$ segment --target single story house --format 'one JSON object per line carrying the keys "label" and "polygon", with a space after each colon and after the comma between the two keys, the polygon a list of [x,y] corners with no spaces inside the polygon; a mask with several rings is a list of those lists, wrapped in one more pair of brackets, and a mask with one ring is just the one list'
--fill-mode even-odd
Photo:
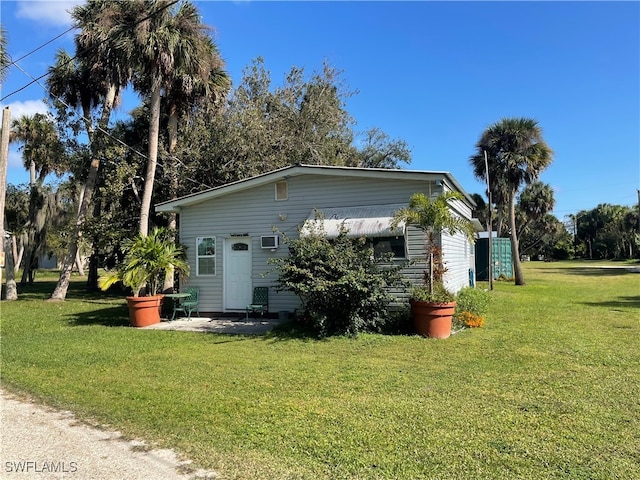
{"label": "single story house", "polygon": [[[212,313],[243,312],[252,299],[253,287],[269,286],[269,312],[292,311],[300,306],[300,299],[290,292],[276,292],[277,275],[268,261],[270,257],[287,255],[287,248],[282,243],[282,232],[293,239],[302,234],[318,212],[322,212],[325,231],[328,236],[337,236],[341,222],[349,229],[349,235],[369,237],[375,248],[393,252],[397,260],[424,260],[424,236],[422,231],[410,225],[391,231],[390,225],[394,212],[407,205],[411,194],[418,192],[436,196],[443,191],[454,190],[463,194],[463,200],[452,203],[451,207],[457,215],[470,219],[474,202],[449,172],[436,172],[307,165],[294,165],[156,205],[156,212],[175,212],[179,214],[179,241],[187,247],[187,256],[192,270],[187,285],[200,287],[200,310]],[[448,270],[445,279],[447,287],[455,291],[476,281],[470,274],[475,267],[474,247],[463,234],[454,236],[446,235],[440,240]],[[405,275],[416,283],[422,282],[423,261],[405,268]]]}

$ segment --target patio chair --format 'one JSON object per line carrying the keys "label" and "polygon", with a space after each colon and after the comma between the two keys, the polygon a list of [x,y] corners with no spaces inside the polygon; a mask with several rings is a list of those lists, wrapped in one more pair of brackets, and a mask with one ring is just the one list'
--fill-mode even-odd
{"label": "patio chair", "polygon": [[183,299],[179,299],[182,301],[175,301],[173,305],[173,312],[171,320],[174,319],[177,312],[182,312],[186,314],[188,320],[191,320],[191,314],[195,311],[199,317],[200,316],[199,307],[199,287],[186,287],[184,292],[190,295]]}
{"label": "patio chair", "polygon": [[253,319],[258,312],[263,318],[265,313],[268,313],[268,287],[255,287],[253,291],[253,296],[252,303],[246,307],[246,317],[247,321],[251,312]]}

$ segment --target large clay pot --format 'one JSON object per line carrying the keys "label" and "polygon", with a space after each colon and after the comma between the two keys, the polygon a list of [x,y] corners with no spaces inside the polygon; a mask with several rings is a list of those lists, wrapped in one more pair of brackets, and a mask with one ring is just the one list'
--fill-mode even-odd
{"label": "large clay pot", "polygon": [[129,316],[131,326],[138,327],[144,327],[161,322],[160,321],[160,312],[164,295],[157,295],[153,296],[131,297],[126,297],[129,308]]}
{"label": "large clay pot", "polygon": [[410,300],[411,312],[415,331],[420,335],[427,337],[443,339],[447,338],[451,335],[452,323],[452,318],[455,311],[456,302],[442,303],[434,303]]}

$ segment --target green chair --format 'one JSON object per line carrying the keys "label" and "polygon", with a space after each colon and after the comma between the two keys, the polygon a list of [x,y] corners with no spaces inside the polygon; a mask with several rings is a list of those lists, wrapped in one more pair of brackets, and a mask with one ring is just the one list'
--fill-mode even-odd
{"label": "green chair", "polygon": [[173,307],[173,312],[171,320],[174,319],[177,312],[183,312],[187,315],[187,319],[190,320],[192,312],[196,312],[198,316],[200,316],[199,307],[199,287],[185,287],[184,292],[189,294],[189,296],[183,299],[179,299],[182,301],[175,301]]}
{"label": "green chair", "polygon": [[252,303],[246,307],[246,317],[247,321],[251,312],[253,319],[258,312],[263,318],[265,313],[268,313],[268,287],[255,287],[253,291],[253,296]]}

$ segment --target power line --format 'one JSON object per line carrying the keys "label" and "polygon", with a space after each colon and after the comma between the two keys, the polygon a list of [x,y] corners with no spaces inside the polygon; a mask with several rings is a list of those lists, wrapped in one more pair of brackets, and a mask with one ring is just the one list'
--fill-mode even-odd
{"label": "power line", "polygon": [[[14,66],[32,80],[22,87],[0,99],[2,101],[20,91],[35,83],[43,89],[49,96],[54,98],[85,122],[90,122],[91,120],[86,118],[67,103],[60,97],[51,93],[47,87],[39,81],[50,74],[48,72],[36,78],[21,67],[17,62],[23,59],[76,28],[71,26],[71,28],[42,45],[16,60],[11,62],[10,66]],[[148,156],[113,135],[112,133],[97,125],[97,130],[105,135],[112,140],[139,156],[148,161]],[[156,15],[175,4],[180,0],[174,0],[164,6],[160,9],[136,21],[134,26]],[[183,177],[201,188],[210,188],[208,185],[188,177]],[[95,48],[110,39],[107,37],[96,45],[86,48],[79,53],[83,54],[87,53],[91,48]],[[172,155],[168,157],[174,160],[183,166],[187,166],[178,158]],[[64,65],[68,64],[78,57],[78,53],[67,61]],[[120,35],[126,27],[121,27],[123,28],[114,35]],[[164,167],[163,162],[157,161],[159,167]]]}
{"label": "power line", "polygon": [[[145,160],[149,160],[148,156],[115,136],[110,132],[106,130],[99,125],[96,125],[97,130],[127,149],[131,151]],[[74,109],[60,97],[49,92],[49,95],[53,97],[62,104],[69,109],[82,120],[86,122],[92,121],[78,112]],[[184,178],[199,186],[206,188],[210,188],[209,186],[201,182],[199,182],[189,177]],[[169,157],[184,166],[187,166],[180,159],[172,155]],[[15,66],[26,75],[31,78],[34,78],[17,64]],[[40,83],[39,79],[34,79],[32,83],[36,83],[46,91],[46,87]],[[157,164],[161,167],[165,166],[162,161],[157,161]]]}
{"label": "power line", "polygon": [[[2,72],[3,71],[14,65],[18,62],[31,55],[58,39],[75,29],[77,27],[70,27],[70,28],[53,38],[41,45],[37,47],[21,57],[15,60],[13,60],[8,64],[2,68]],[[8,58],[11,58],[10,54]]]}
{"label": "power line", "polygon": [[[128,29],[141,23],[155,16],[179,2],[181,0],[173,0],[157,10],[140,19],[136,20],[131,26],[125,25],[121,26],[120,30],[114,33],[114,36],[119,35]],[[83,55],[89,52],[89,51],[98,47],[111,39],[108,35],[106,38],[94,45],[82,49],[73,56],[68,59],[62,66],[65,66],[75,60],[79,55]],[[13,95],[25,89],[34,83],[49,75],[49,71],[36,79],[29,75],[28,76],[33,79],[32,81],[5,96],[0,99],[1,102]],[[56,37],[45,44],[45,45],[49,43],[65,34],[61,34]],[[9,64],[18,67],[17,60]],[[72,26],[67,32],[76,28]],[[33,51],[36,51],[43,47],[39,47]],[[49,93],[47,89],[44,90]]]}

